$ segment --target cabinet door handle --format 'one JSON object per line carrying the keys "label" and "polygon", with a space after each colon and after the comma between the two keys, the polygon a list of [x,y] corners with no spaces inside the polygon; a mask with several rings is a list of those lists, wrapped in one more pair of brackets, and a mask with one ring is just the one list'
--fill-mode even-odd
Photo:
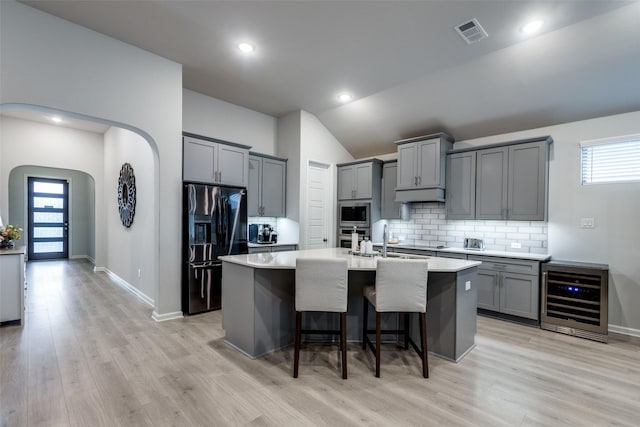
{"label": "cabinet door handle", "polygon": [[421,178],[423,177],[419,176],[418,177],[418,185],[421,185]]}
{"label": "cabinet door handle", "polygon": [[414,176],[414,186],[417,186],[417,176]]}
{"label": "cabinet door handle", "polygon": [[546,303],[547,297],[547,285],[548,281],[547,272],[543,272],[542,275],[543,276],[542,280],[543,284],[542,289],[542,315],[546,315],[547,307]]}

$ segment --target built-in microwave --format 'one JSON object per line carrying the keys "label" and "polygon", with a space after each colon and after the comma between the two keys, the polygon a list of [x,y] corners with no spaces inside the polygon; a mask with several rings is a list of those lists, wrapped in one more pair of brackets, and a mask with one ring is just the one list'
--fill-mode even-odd
{"label": "built-in microwave", "polygon": [[339,227],[352,227],[354,226],[367,228],[370,226],[371,204],[362,202],[343,202],[338,205],[339,221]]}

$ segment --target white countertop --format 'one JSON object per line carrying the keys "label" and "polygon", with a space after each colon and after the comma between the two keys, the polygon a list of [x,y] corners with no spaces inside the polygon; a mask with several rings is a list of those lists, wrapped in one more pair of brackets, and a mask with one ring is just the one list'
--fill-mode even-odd
{"label": "white countertop", "polygon": [[[295,269],[295,258],[342,258],[347,259],[349,270],[373,271],[376,267],[378,257],[366,257],[350,255],[348,249],[338,248],[327,248],[323,249],[277,252],[237,255],[231,255],[219,257],[220,260],[249,267],[268,269]],[[430,257],[427,259],[429,266],[429,271],[440,272],[456,272],[480,265],[482,262],[436,257]]]}
{"label": "white countertop", "polygon": [[26,252],[26,247],[24,246],[16,246],[13,248],[6,248],[0,249],[0,256],[3,255],[24,255]]}
{"label": "white countertop", "polygon": [[286,242],[280,242],[276,243],[268,243],[264,244],[260,243],[248,243],[248,247],[254,248],[257,247],[266,247],[283,246],[287,246],[298,245],[298,243]]}
{"label": "white countertop", "polygon": [[[519,252],[497,251],[493,250],[472,250],[468,249],[447,247],[445,248],[437,248],[429,246],[414,245],[408,244],[388,244],[387,248],[399,248],[420,250],[441,252],[450,253],[456,253],[479,256],[490,256],[507,258],[532,260],[539,261],[548,261],[551,257],[551,255]],[[374,246],[382,246],[382,243],[374,243]]]}

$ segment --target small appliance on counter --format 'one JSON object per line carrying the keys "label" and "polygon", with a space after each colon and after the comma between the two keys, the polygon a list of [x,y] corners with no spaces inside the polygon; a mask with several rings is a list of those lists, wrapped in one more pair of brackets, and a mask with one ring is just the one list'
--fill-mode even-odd
{"label": "small appliance on counter", "polygon": [[278,238],[278,234],[277,231],[273,230],[272,229],[270,236],[270,243],[274,243],[273,244],[277,243]]}
{"label": "small appliance on counter", "polygon": [[273,231],[273,227],[269,224],[262,224],[260,226],[257,238],[257,243],[262,244],[268,244],[272,243],[271,238],[271,236]]}
{"label": "small appliance on counter", "polygon": [[464,241],[464,249],[477,250],[481,251],[485,249],[485,247],[484,243],[482,239],[469,238],[465,238]]}

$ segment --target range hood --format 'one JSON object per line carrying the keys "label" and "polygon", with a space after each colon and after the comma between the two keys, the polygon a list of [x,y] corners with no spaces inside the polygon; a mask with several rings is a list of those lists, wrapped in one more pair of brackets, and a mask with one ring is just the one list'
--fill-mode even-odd
{"label": "range hood", "polygon": [[395,201],[404,203],[417,202],[445,202],[445,188],[430,188],[406,190],[397,190]]}

